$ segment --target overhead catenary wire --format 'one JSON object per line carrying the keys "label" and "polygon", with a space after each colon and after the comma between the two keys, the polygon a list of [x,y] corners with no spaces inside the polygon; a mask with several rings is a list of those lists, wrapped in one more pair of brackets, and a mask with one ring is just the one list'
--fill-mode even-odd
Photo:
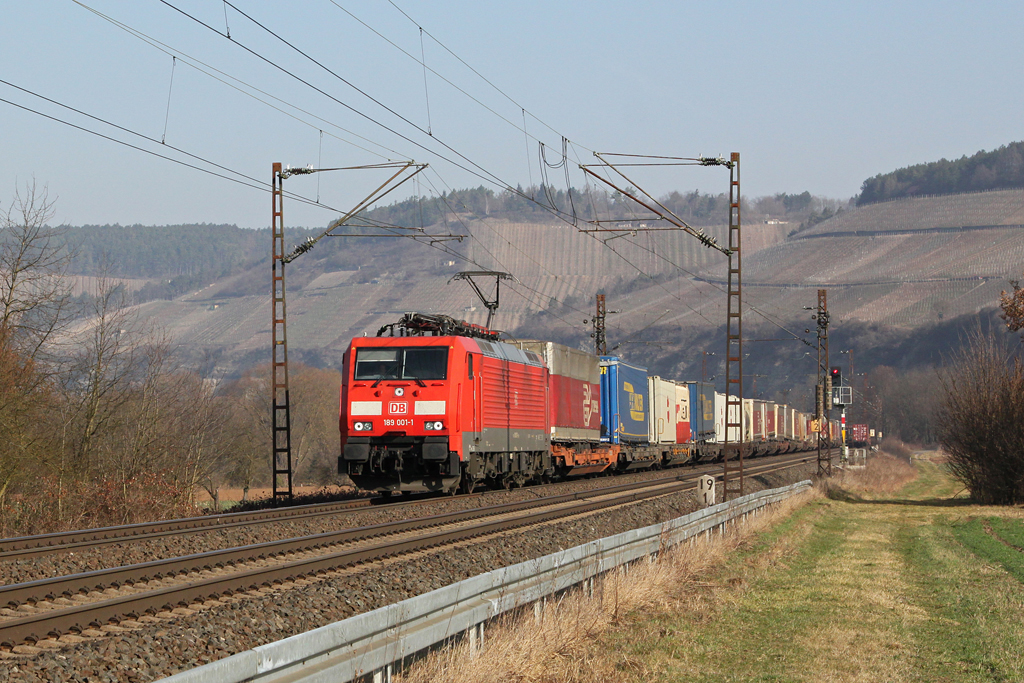
{"label": "overhead catenary wire", "polygon": [[[181,165],[259,190],[267,191],[267,187],[262,181],[206,159],[202,157],[169,145],[167,147],[192,158],[199,162],[213,166],[238,177],[234,178],[220,173],[212,172],[208,169],[184,162],[178,159],[136,146],[98,132],[55,117],[8,100],[2,100],[6,103],[63,124],[125,146]],[[71,110],[105,124],[152,142],[157,142],[155,139],[98,117],[93,116],[82,111],[47,98],[43,98],[53,103]],[[320,204],[318,200],[309,200],[299,195],[290,192],[286,194],[298,201],[313,205],[319,205],[323,208],[337,212],[339,210],[329,206]],[[386,224],[378,221],[370,221],[369,224],[375,224],[387,228]],[[38,96],[37,94],[27,90],[19,88],[27,93]],[[532,290],[537,296],[542,296],[538,290]],[[431,235],[423,235],[423,239],[429,239]],[[251,182],[240,181],[239,177]],[[569,323],[556,315],[554,315],[565,322]],[[176,59],[176,54],[171,57]],[[160,142],[165,145],[165,140]],[[571,286],[578,289],[570,282]],[[541,308],[546,308],[541,304]]]}
{"label": "overhead catenary wire", "polygon": [[[269,184],[170,145],[165,147],[226,172],[222,173],[129,143],[1,97],[0,102],[109,141],[182,166],[247,187],[263,192],[271,192]],[[37,94],[4,81],[0,82],[81,114],[159,145],[156,139],[99,118]],[[367,221],[371,224],[364,227],[382,228],[386,233],[407,236],[412,239],[423,242],[451,236],[429,234],[408,235],[397,231],[408,229],[401,226],[392,225],[379,221]],[[318,203],[294,193],[285,193],[288,197],[301,203],[338,213],[345,213],[341,210],[322,203]],[[381,164],[341,169],[323,169],[326,170],[350,170],[381,167]],[[230,173],[239,177],[233,177],[225,173]]]}
{"label": "overhead catenary wire", "polygon": [[[167,147],[197,160],[238,176],[252,182],[243,182],[225,175],[213,172],[191,164],[188,164],[179,160],[141,148],[91,130],[28,108],[7,100],[0,100],[12,105],[61,123],[98,136],[116,143],[121,144],[146,153],[207,173],[256,189],[266,191],[268,189],[262,182],[257,179],[233,170],[229,168],[170,145],[166,145]],[[98,117],[89,114],[83,111],[26,89],[4,80],[0,79],[0,83],[4,84],[45,100],[54,104],[60,106],[97,121],[152,142],[159,142],[155,139]],[[315,202],[298,195],[291,193],[287,193],[291,198],[307,204],[319,205],[325,208],[336,212],[340,212],[340,210],[324,205],[320,204],[319,199]],[[614,253],[642,274],[654,281],[654,278],[626,258],[616,250],[612,249]],[[506,239],[508,244],[522,253],[546,270],[541,264]],[[352,169],[359,168],[374,168],[386,166],[386,164],[378,164],[376,165],[366,165],[355,167],[347,167]],[[396,228],[399,226],[389,226],[383,222],[369,220],[371,223],[375,223],[382,228]],[[687,304],[683,302],[692,311],[710,323],[711,321]],[[488,251],[488,252],[496,262],[501,262]],[[579,289],[570,283],[570,286],[578,290]],[[495,230],[485,222],[489,229]],[[658,286],[665,289],[659,282]],[[540,306],[546,310],[549,310],[546,307]],[[533,289],[539,296],[541,294]],[[676,298],[681,300],[681,298],[673,295]],[[557,278],[554,274],[549,272],[550,274]],[[325,170],[335,170],[333,169],[322,169]],[[668,293],[671,294],[668,290],[664,290]]]}
{"label": "overhead catenary wire", "polygon": [[[566,137],[554,128],[531,112],[528,112],[523,105],[509,95],[482,74],[449,48],[435,36],[428,31],[423,29],[427,36],[429,37],[444,50],[505,98],[516,107],[521,109],[524,113],[529,113],[532,118],[552,132],[560,137]],[[412,23],[418,27],[421,25],[392,0],[388,0],[389,3]],[[588,151],[593,151],[588,148],[584,147]],[[525,133],[525,123],[523,129]]]}
{"label": "overhead catenary wire", "polygon": [[[464,162],[459,162],[417,141],[338,98],[237,40],[230,39],[231,43],[246,51],[269,65],[335,102],[360,117],[376,125],[411,144],[483,180],[544,207],[544,203],[538,202],[460,152],[435,135],[429,137]],[[426,130],[411,120],[384,104],[274,32],[239,9],[233,3],[227,2],[235,11],[296,52],[421,133],[426,134]],[[227,38],[225,34],[166,0],[158,0],[163,4],[217,35]],[[552,213],[567,222],[564,213],[548,208]]]}
{"label": "overhead catenary wire", "polygon": [[[503,181],[497,176],[477,164],[464,155],[455,150],[445,143],[441,142],[442,145],[470,164],[479,169],[482,173],[486,174],[486,176],[476,172],[457,162],[455,162],[441,154],[438,154],[435,150],[430,150],[421,144],[399,133],[392,128],[356,110],[349,105],[329,95],[320,89],[313,86],[296,75],[282,68],[281,70],[313,88],[326,95],[332,99],[360,115],[370,119],[370,120],[402,138],[423,149],[437,155],[441,158],[456,166],[490,182],[494,182],[504,189],[519,195],[529,200],[535,201],[530,197],[521,192],[517,192],[510,184]],[[243,12],[242,12],[233,4],[226,2],[224,3],[230,6],[245,17],[265,30],[269,33],[297,51],[304,56],[328,71],[351,87],[355,88],[359,92],[381,106],[400,118],[423,132],[427,132],[429,134],[430,131],[423,131],[422,128],[417,126],[397,112],[383,104],[368,94],[353,85],[329,69],[328,69],[314,59],[285,40],[269,29],[253,19]],[[253,50],[233,39],[225,33],[223,34],[193,17],[165,0],[160,0],[166,5],[192,19],[198,23],[223,36],[261,59],[270,63],[267,59]],[[571,225],[573,221],[570,217],[568,221],[565,213],[554,206],[550,207],[550,212],[557,217]],[[521,108],[524,114],[524,121],[525,119],[525,108]],[[571,194],[571,185],[567,184]],[[616,250],[612,249],[613,253],[618,253]],[[638,272],[644,273],[638,267]],[[445,49],[451,52],[446,46]],[[436,136],[432,136],[436,141]],[[572,197],[570,195],[570,201],[572,201]],[[441,42],[434,40],[440,44]],[[433,36],[429,36],[433,39]],[[564,154],[563,156],[563,162],[564,160]],[[477,72],[478,75],[481,75]],[[619,254],[620,258],[621,254]]]}
{"label": "overhead catenary wire", "polygon": [[[50,115],[6,99],[0,101],[63,124],[154,156],[240,184],[262,190],[269,188],[269,184],[261,180],[175,146],[163,142],[155,138],[112,122],[0,78],[0,83],[47,102],[121,131],[172,150],[197,161],[239,177],[234,178],[199,167],[160,153],[145,149]],[[287,193],[288,198],[312,205],[318,203],[294,193]],[[365,165],[360,167],[350,167],[350,169],[379,167],[379,165]],[[334,211],[339,210],[320,204],[324,208]]]}
{"label": "overhead catenary wire", "polygon": [[430,112],[430,106],[428,85],[427,76],[427,69],[425,55],[425,50],[423,38],[423,29],[420,27],[420,40],[422,64],[423,68],[424,88],[428,127],[427,131],[428,135],[432,136],[432,126]]}
{"label": "overhead catenary wire", "polygon": [[[425,63],[425,58],[419,59],[347,9],[334,0],[329,0],[333,5],[386,42],[397,50],[423,67],[424,71],[428,71],[484,109],[514,128],[526,134],[529,138],[534,136],[527,134],[525,120],[526,109],[518,105],[524,114],[524,125],[521,127],[516,123],[479,99]],[[423,28],[416,24],[421,40],[421,51],[423,46],[422,35],[426,34],[448,52],[457,58],[450,50],[439,42]]]}
{"label": "overhead catenary wire", "polygon": [[174,76],[176,61],[176,57],[172,54],[172,66],[165,115],[165,120],[161,142],[162,144],[165,143],[171,102],[171,98],[173,87]]}
{"label": "overhead catenary wire", "polygon": [[[393,155],[389,157],[327,131],[326,134],[346,144],[389,161],[404,157],[402,154],[301,108],[212,66],[178,49],[174,48],[87,5],[79,0],[71,0],[77,5],[132,36],[169,56],[173,56],[186,65],[228,87],[277,111],[302,124],[315,129],[322,129],[281,107],[288,107],[320,122],[331,126],[368,144],[373,145]],[[253,91],[277,102],[280,107],[256,96]],[[252,91],[247,90],[234,83],[244,86]]]}
{"label": "overhead catenary wire", "polygon": [[[531,255],[506,237],[502,236],[484,217],[478,221],[500,238],[504,240],[509,247],[517,251],[551,276],[557,280],[562,278],[558,275],[554,273]],[[435,168],[429,169],[438,179],[441,183],[451,191],[451,186],[443,179]],[[471,234],[469,228],[461,219],[456,212],[452,209],[453,213],[469,234]],[[568,282],[569,286],[582,294],[586,294],[580,288]],[[507,266],[502,266],[503,269],[508,270]]]}
{"label": "overhead catenary wire", "polygon": [[[565,213],[539,202],[535,198],[516,189],[496,175],[488,171],[449,146],[435,136],[431,136],[434,140],[479,170],[475,170],[436,151],[401,133],[392,127],[377,120],[307,81],[296,74],[284,68],[247,46],[230,37],[181,9],[175,6],[166,0],[160,0],[161,3],[178,12],[203,27],[222,37],[227,38],[232,43],[273,67],[277,69],[363,118],[404,140],[425,151],[435,155],[439,158],[487,182],[492,183],[503,189],[534,203],[548,211],[557,218],[567,223],[572,224]],[[85,9],[129,32],[155,47],[164,51],[173,49],[145,36],[140,32],[99,12],[78,0],[71,0]],[[349,85],[347,81],[274,33],[242,12],[234,5],[224,0],[225,4],[230,6],[242,15],[314,63]],[[392,112],[401,119],[422,132],[427,132],[414,123],[396,112]],[[284,101],[266,93],[262,93],[278,101]],[[357,135],[357,137],[373,144],[378,144]],[[241,82],[233,77],[223,74],[229,78]],[[305,111],[306,115],[316,116]],[[352,134],[350,130],[345,132]],[[393,150],[387,150],[397,154]],[[346,130],[338,126],[342,130]]]}

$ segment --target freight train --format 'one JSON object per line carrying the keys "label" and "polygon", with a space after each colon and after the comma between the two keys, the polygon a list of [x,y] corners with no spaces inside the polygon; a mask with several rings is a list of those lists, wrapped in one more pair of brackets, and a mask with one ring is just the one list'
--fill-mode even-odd
{"label": "freight train", "polygon": [[[478,486],[509,487],[567,477],[659,468],[721,458],[725,429],[726,397],[707,382],[666,380],[615,356],[598,356],[549,341],[500,341],[496,332],[444,316],[408,313],[400,322],[382,327],[376,337],[354,337],[344,357],[340,404],[341,453],[338,466],[359,488],[381,492],[472,491]],[[747,456],[770,455],[810,449],[811,418],[789,406],[745,398],[742,403]]]}

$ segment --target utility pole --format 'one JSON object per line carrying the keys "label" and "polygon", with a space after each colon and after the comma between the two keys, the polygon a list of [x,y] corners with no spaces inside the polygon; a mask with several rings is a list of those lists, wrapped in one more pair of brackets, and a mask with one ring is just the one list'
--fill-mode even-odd
{"label": "utility pole", "polygon": [[817,458],[818,467],[817,474],[821,477],[832,477],[831,451],[830,416],[832,397],[831,376],[829,367],[829,350],[828,339],[829,317],[826,290],[819,288],[817,309],[814,318],[817,324],[818,358],[818,373],[819,379],[816,389],[816,418],[818,422]]}
{"label": "utility pole", "polygon": [[[742,402],[742,310],[740,182],[740,155],[734,151],[728,160],[722,157],[678,157],[629,154],[605,154],[594,152],[595,157],[601,160],[600,169],[613,171],[627,183],[625,187],[616,184],[587,165],[579,165],[584,173],[609,186],[665,223],[655,227],[642,223],[638,226],[624,227],[623,222],[633,223],[641,219],[627,221],[615,220],[619,227],[609,229],[601,226],[601,220],[587,221],[598,227],[580,231],[593,234],[612,233],[605,241],[640,232],[681,231],[690,235],[709,248],[715,249],[728,257],[726,348],[726,426],[723,445],[723,500],[729,500],[732,495],[742,496],[744,492],[743,456],[745,451]],[[724,247],[702,229],[692,227],[623,172],[622,168],[633,166],[723,166],[729,169],[729,245]],[[605,157],[622,157],[630,160],[620,163],[609,163]]]}
{"label": "utility pole", "polygon": [[[363,210],[423,170],[427,165],[410,162],[391,162],[366,166],[324,169],[282,167],[281,163],[275,161],[272,165],[272,326],[272,494],[274,500],[293,498],[293,482],[287,341],[285,265],[312,248],[323,237],[353,237],[386,236],[428,240],[432,243],[449,239],[461,240],[461,236],[416,234],[424,232],[422,228],[404,228],[391,225],[392,235],[336,234],[335,229],[342,226],[354,227],[349,222]],[[294,175],[304,175],[324,171],[365,170],[370,169],[392,169],[396,172],[347,213],[335,220],[317,237],[311,237],[288,253],[285,252],[283,221],[283,181]],[[413,230],[413,234],[397,233],[402,230]],[[380,227],[372,224],[365,227]]]}
{"label": "utility pole", "polygon": [[725,386],[726,394],[725,439],[723,446],[723,501],[744,496],[744,482],[743,379],[742,312],[741,265],[740,164],[740,155],[734,151],[731,156],[729,192],[729,215],[727,305]]}
{"label": "utility pole", "polygon": [[606,323],[606,302],[604,294],[596,294],[596,313],[593,322],[594,328],[595,350],[595,355],[602,356],[607,356]]}
{"label": "utility pole", "polygon": [[273,424],[272,481],[273,500],[280,498],[291,498],[293,494],[288,369],[285,290],[285,251],[283,229],[283,183],[281,163],[273,163],[272,220],[272,236],[273,240],[272,257],[272,420]]}

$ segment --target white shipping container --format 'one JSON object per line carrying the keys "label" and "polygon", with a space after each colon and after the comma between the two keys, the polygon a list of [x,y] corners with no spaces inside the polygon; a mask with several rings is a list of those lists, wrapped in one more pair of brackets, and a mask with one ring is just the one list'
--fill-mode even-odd
{"label": "white shipping container", "polygon": [[690,389],[688,385],[681,383],[674,383],[675,393],[675,427],[676,443],[688,443],[692,438],[690,426]]}
{"label": "white shipping container", "polygon": [[725,431],[725,414],[726,402],[725,395],[715,391],[715,434],[714,443],[720,443],[724,441]]}
{"label": "white shipping container", "polygon": [[777,404],[770,402],[765,402],[766,418],[766,430],[767,438],[771,440],[776,439],[779,433]]}
{"label": "white shipping container", "polygon": [[[727,404],[725,394],[716,392],[715,397],[715,441],[718,443],[724,442],[726,434],[726,408]],[[730,409],[729,417],[731,422],[738,422],[742,413],[739,406],[733,405]],[[739,436],[739,432],[735,431],[728,434],[730,442],[736,442]],[[734,395],[733,400],[737,400]]]}
{"label": "white shipping container", "polygon": [[753,441],[753,418],[755,407],[753,399],[743,399],[743,423],[744,431],[743,442],[749,442]]}
{"label": "white shipping container", "polygon": [[751,428],[753,437],[753,441],[758,442],[766,440],[766,415],[765,402],[760,400],[754,400],[752,424]]}
{"label": "white shipping container", "polygon": [[[743,405],[732,404],[729,408],[729,423],[742,425]],[[730,428],[728,435],[729,442],[735,443],[740,441],[741,433],[741,429],[735,426]],[[731,396],[731,401],[738,401],[737,396]]]}
{"label": "white shipping container", "polygon": [[652,376],[648,378],[649,413],[649,440],[651,444],[664,443],[675,443],[675,417],[676,387],[674,383],[656,376]]}

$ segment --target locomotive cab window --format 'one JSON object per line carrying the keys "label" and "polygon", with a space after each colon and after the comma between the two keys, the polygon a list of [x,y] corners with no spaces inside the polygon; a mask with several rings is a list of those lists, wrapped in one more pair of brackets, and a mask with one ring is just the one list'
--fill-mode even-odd
{"label": "locomotive cab window", "polygon": [[355,380],[405,379],[410,380],[446,380],[447,370],[448,347],[412,347],[402,348],[388,347],[386,348],[360,348],[356,350]]}

